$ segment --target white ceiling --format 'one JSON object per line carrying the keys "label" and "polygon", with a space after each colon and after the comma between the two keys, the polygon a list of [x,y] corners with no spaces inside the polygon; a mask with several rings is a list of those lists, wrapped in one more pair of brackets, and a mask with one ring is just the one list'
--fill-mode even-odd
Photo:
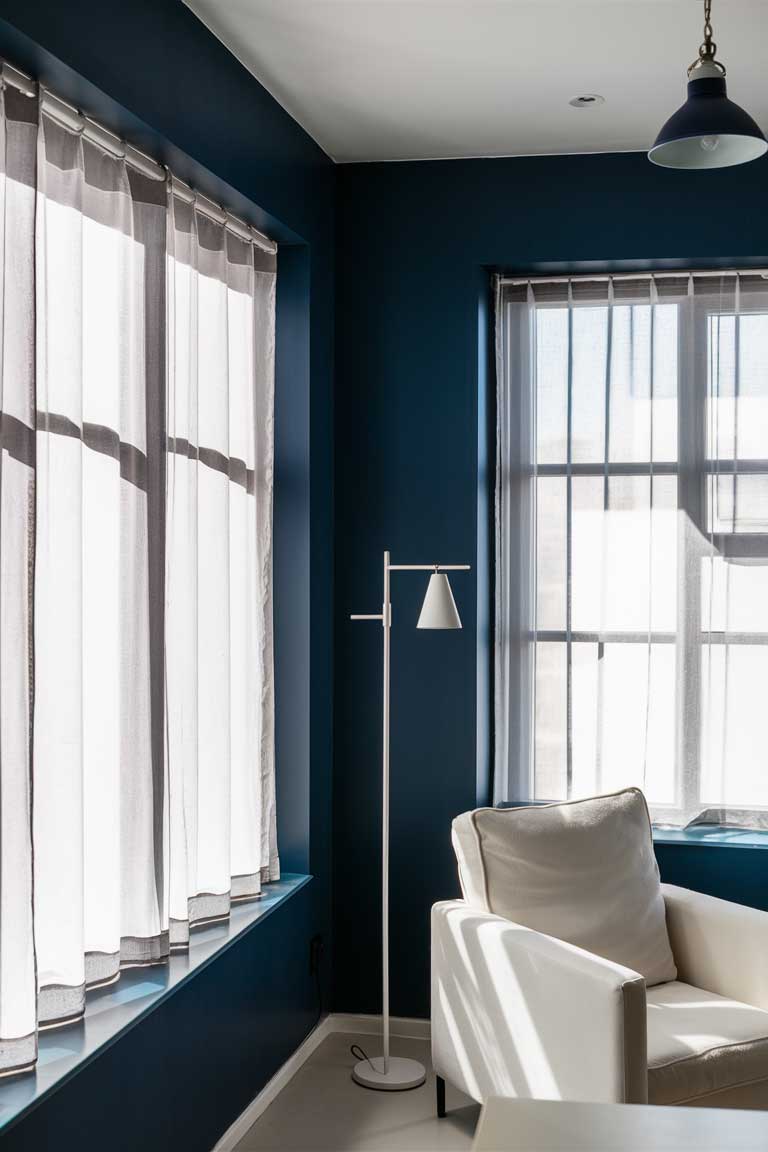
{"label": "white ceiling", "polygon": [[[209,28],[337,162],[588,152],[647,149],[664,121],[684,99],[686,67],[695,56],[702,36],[703,0],[185,0]],[[768,0],[713,0],[713,24],[720,57],[728,68],[729,95],[768,129]],[[586,110],[572,108],[567,101],[583,92],[604,95],[606,104]]]}

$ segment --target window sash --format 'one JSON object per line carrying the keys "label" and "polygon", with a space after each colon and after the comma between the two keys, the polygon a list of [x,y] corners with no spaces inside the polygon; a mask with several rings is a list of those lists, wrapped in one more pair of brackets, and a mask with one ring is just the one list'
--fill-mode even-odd
{"label": "window sash", "polygon": [[[509,528],[528,529],[532,565],[536,556],[536,479],[561,476],[566,482],[565,629],[536,628],[537,576],[529,573],[530,593],[522,592],[516,619],[503,622],[508,631],[503,645],[498,645],[499,609],[497,597],[496,672],[507,661],[505,687],[521,686],[528,676],[535,685],[536,643],[563,643],[567,650],[567,788],[571,788],[572,645],[580,644],[673,644],[677,647],[675,709],[676,720],[675,789],[677,800],[674,806],[654,805],[656,816],[675,815],[706,806],[698,797],[702,779],[702,655],[705,646],[768,646],[768,632],[710,630],[702,627],[703,596],[701,564],[695,562],[715,555],[730,561],[768,562],[768,531],[709,531],[709,510],[715,476],[768,476],[768,458],[715,458],[709,449],[707,421],[710,396],[708,376],[709,328],[712,318],[768,313],[768,285],[750,282],[750,292],[743,295],[737,312],[714,303],[712,297],[697,298],[687,277],[688,291],[666,292],[661,302],[678,304],[677,460],[573,460],[573,312],[576,307],[612,307],[609,296],[600,292],[591,298],[582,291],[577,304],[569,288],[556,299],[531,303],[532,289],[527,290],[528,310],[511,305],[500,282],[497,358],[508,383],[501,418],[520,421],[515,451],[509,455],[509,425],[505,447],[503,431],[497,435],[497,451],[507,448],[506,464],[518,489],[516,512],[502,523],[497,519],[497,560],[500,547],[507,550],[507,574],[511,574]],[[572,623],[573,479],[581,477],[609,479],[620,477],[677,477],[677,506],[699,533],[678,530],[677,628],[673,631],[573,630]],[[568,374],[566,408],[566,460],[538,463],[536,436],[536,314],[540,308],[561,308],[568,302]],[[508,770],[496,787],[496,799],[524,799],[535,795],[535,686],[527,709],[519,709],[515,741],[509,741],[510,721],[505,721],[505,746],[496,741],[496,756],[509,755],[514,742],[522,754],[517,773]],[[509,397],[515,391],[509,351],[515,339],[529,343],[518,364],[518,400]],[[653,304],[652,295],[639,290],[619,303]],[[515,567],[522,586],[526,581],[525,547]],[[503,478],[497,487],[497,513],[504,504]],[[528,396],[524,377],[527,366],[532,382]],[[497,681],[497,726],[499,718],[499,685]],[[603,453],[609,453],[607,429]]]}

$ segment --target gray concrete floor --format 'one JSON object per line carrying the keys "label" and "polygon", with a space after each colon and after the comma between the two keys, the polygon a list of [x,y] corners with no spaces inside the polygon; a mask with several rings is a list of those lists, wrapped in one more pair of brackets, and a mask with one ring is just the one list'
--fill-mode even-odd
{"label": "gray concrete floor", "polygon": [[355,1085],[350,1077],[355,1060],[348,1049],[355,1042],[371,1055],[377,1054],[378,1042],[375,1036],[337,1033],[329,1035],[237,1145],[237,1152],[415,1152],[461,1151],[470,1150],[480,1107],[449,1086],[447,1090],[447,1117],[438,1121],[435,1110],[435,1080],[429,1060],[428,1040],[392,1038],[391,1054],[419,1059],[428,1068],[427,1082],[418,1089],[397,1093],[377,1092]]}

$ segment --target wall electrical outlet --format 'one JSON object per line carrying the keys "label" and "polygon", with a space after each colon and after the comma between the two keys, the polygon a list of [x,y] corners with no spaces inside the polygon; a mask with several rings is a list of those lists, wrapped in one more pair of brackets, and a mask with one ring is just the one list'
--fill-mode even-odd
{"label": "wall electrical outlet", "polygon": [[323,940],[322,935],[318,934],[311,938],[309,946],[309,956],[310,974],[316,975],[319,970],[323,947]]}

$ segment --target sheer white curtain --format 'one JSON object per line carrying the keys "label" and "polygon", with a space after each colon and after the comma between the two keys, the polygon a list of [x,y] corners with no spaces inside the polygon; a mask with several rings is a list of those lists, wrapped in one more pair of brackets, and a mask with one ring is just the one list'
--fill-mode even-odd
{"label": "sheer white curtain", "polygon": [[30,99],[6,88],[0,125],[2,221],[2,448],[0,471],[0,1072],[30,1068],[36,1059],[38,1027],[78,1018],[88,988],[118,978],[121,966],[160,962],[189,939],[189,923],[227,915],[231,898],[257,896],[261,880],[280,875],[275,839],[271,586],[271,535],[275,257],[170,196],[168,181],[143,174],[89,138],[52,98]]}
{"label": "sheer white curtain", "polygon": [[114,977],[121,962],[157,959],[167,951],[167,884],[163,840],[163,743],[152,746],[153,711],[163,709],[162,680],[151,684],[147,449],[161,452],[162,427],[148,427],[147,385],[158,380],[156,364],[147,363],[149,317],[145,305],[144,216],[165,212],[146,198],[148,179],[133,187],[125,164],[42,112],[38,139],[37,218],[37,436],[34,617],[35,625],[34,803],[35,927],[40,1023],[81,1014],[86,985]]}
{"label": "sheer white curtain", "polygon": [[31,815],[32,619],[31,609],[34,574],[35,437],[35,279],[34,250],[37,110],[17,92],[1,90],[0,143],[0,320],[2,327],[0,386],[2,451],[0,455],[0,1070],[28,1067],[36,1056],[36,975],[33,930],[33,868]]}
{"label": "sheer white curtain", "polygon": [[272,643],[270,603],[273,397],[273,323],[275,281],[269,258],[174,194],[169,215],[168,288],[169,331],[167,537],[168,610],[167,625],[168,745],[172,826],[181,833],[171,839],[171,942],[187,938],[188,923],[227,912],[230,899],[258,895],[261,881],[280,876],[275,838]]}
{"label": "sheer white curtain", "polygon": [[758,275],[694,276],[499,284],[496,590],[495,800],[562,799],[636,784],[644,788],[657,819],[681,824],[710,809],[710,818],[759,823],[768,804],[768,723],[758,698],[768,667],[768,286]]}

